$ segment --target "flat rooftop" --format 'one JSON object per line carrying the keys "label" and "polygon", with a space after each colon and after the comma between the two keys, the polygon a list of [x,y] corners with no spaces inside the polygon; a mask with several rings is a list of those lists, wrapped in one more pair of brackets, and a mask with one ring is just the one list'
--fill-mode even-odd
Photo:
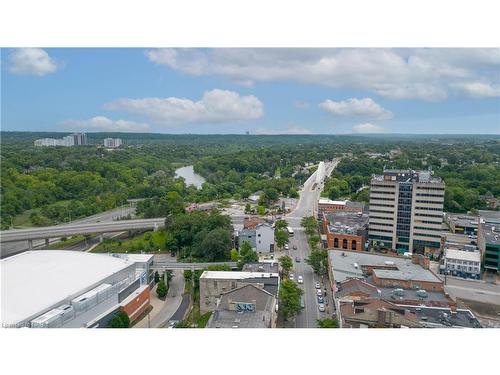
{"label": "flat rooftop", "polygon": [[446,251],[445,257],[448,258],[461,260],[477,262],[481,262],[481,255],[480,251],[470,251],[447,248]]}
{"label": "flat rooftop", "polygon": [[273,262],[266,262],[248,263],[243,266],[242,271],[244,272],[263,273],[261,272],[270,273],[278,273],[279,271],[279,266],[277,261]]}
{"label": "flat rooftop", "polygon": [[274,278],[279,276],[278,273],[261,272],[229,271],[204,271],[200,277],[200,279],[230,279],[228,280],[234,279],[238,280],[252,278]]}
{"label": "flat rooftop", "polygon": [[102,254],[95,254],[84,252],[56,250],[44,250],[40,251],[29,251],[0,260],[1,276],[1,313],[3,323],[14,324],[30,318],[72,296],[76,297],[82,291],[100,282],[107,277],[131,266],[135,262]]}
{"label": "flat rooftop", "polygon": [[461,214],[448,214],[446,215],[449,221],[453,222],[455,226],[464,227],[477,227],[478,223],[478,218],[474,216],[465,215]]}
{"label": "flat rooftop", "polygon": [[327,198],[320,198],[318,201],[319,204],[324,204],[341,205],[346,205],[347,201],[343,200],[331,200]]}
{"label": "flat rooftop", "polygon": [[370,266],[391,267],[391,270],[384,270],[378,269],[375,271],[386,271],[377,273],[377,277],[393,279],[438,282],[442,281],[430,271],[417,264],[412,263],[411,259],[406,257],[399,257],[387,256],[365,252],[334,250],[329,250],[328,253],[333,272],[336,282],[341,282],[350,277],[354,277],[366,279],[362,268],[365,266]]}
{"label": "flat rooftop", "polygon": [[384,181],[407,182],[444,183],[440,177],[433,176],[432,171],[428,171],[424,170],[423,171],[407,170],[385,169],[381,175],[373,175],[371,180],[378,181]]}
{"label": "flat rooftop", "polygon": [[421,306],[404,306],[408,309],[416,314],[418,320],[428,327],[439,326],[469,328],[481,328],[481,324],[470,310],[462,309],[457,309],[455,314],[453,314],[450,308],[429,307]]}
{"label": "flat rooftop", "polygon": [[484,235],[486,243],[490,243],[495,244],[500,244],[500,224],[483,223],[482,226],[482,231]]}
{"label": "flat rooftop", "polygon": [[342,212],[330,213],[325,214],[326,219],[329,221],[329,228],[330,232],[336,233],[349,234],[356,234],[358,230],[366,227],[369,219],[369,215],[365,214],[359,214],[354,212],[350,212],[340,211]]}

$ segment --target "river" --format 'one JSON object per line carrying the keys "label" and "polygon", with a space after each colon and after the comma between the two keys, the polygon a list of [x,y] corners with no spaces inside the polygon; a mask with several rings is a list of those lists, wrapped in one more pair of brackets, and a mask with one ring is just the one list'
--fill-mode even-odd
{"label": "river", "polygon": [[186,185],[192,185],[200,189],[202,188],[202,184],[206,181],[202,176],[194,172],[194,169],[192,165],[188,166],[187,166],[179,168],[175,170],[175,177],[183,177],[185,180]]}

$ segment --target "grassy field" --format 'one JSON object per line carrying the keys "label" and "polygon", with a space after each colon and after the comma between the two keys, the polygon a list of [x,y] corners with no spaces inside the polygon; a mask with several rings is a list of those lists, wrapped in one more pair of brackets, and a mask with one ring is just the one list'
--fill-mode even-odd
{"label": "grassy field", "polygon": [[65,239],[63,239],[55,243],[50,244],[47,249],[64,249],[64,248],[85,240],[85,237],[82,235],[77,235],[75,236],[69,237]]}
{"label": "grassy field", "polygon": [[140,253],[141,251],[148,252],[166,251],[165,243],[166,241],[166,231],[157,231],[155,232],[147,232],[134,238],[126,239],[107,239],[91,251],[99,253],[105,252],[120,253],[126,252],[133,253]]}

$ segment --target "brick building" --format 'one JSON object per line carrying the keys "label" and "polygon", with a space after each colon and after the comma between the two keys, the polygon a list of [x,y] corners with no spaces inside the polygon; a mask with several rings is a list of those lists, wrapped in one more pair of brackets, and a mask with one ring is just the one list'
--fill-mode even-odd
{"label": "brick building", "polygon": [[338,212],[334,213],[327,213],[323,214],[322,227],[323,232],[326,236],[327,248],[340,249],[360,251],[364,249],[364,245],[367,240],[368,215],[360,213],[348,212]]}

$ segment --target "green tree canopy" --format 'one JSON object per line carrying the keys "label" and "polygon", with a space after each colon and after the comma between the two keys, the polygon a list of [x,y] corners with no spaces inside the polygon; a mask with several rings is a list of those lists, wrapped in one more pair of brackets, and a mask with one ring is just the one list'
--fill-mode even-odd
{"label": "green tree canopy", "polygon": [[279,311],[286,320],[288,320],[298,314],[301,310],[300,297],[303,293],[303,290],[298,287],[296,283],[288,279],[284,279],[281,283],[279,291]]}
{"label": "green tree canopy", "polygon": [[287,276],[288,276],[290,272],[293,267],[293,261],[291,257],[285,255],[285,256],[280,257],[279,260],[282,270],[283,274]]}

